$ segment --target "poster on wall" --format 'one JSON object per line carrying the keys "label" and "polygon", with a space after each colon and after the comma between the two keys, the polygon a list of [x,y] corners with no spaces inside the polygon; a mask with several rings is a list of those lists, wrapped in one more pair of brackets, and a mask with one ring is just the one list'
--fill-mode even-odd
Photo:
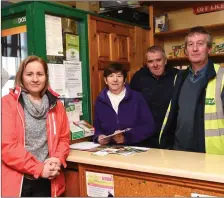
{"label": "poster on wall", "polygon": [[46,47],[47,55],[56,56],[63,56],[63,46],[62,29],[62,24],[61,17],[58,17],[49,15],[45,15],[46,39]]}
{"label": "poster on wall", "polygon": [[50,63],[52,64],[48,64],[49,74],[49,80],[51,88],[56,92],[62,97],[65,97],[65,66],[62,64],[54,64]]}
{"label": "poster on wall", "polygon": [[66,34],[66,60],[74,60],[79,61],[79,36],[77,35],[70,34]]}
{"label": "poster on wall", "polygon": [[114,197],[114,182],[113,175],[93,172],[86,171],[86,181],[87,191],[87,195],[91,197]]}
{"label": "poster on wall", "polygon": [[63,64],[58,64],[48,63],[49,73],[49,77],[50,85],[54,91],[55,91],[63,98],[82,98],[83,96],[82,83],[82,73],[81,62],[77,61],[63,61]]}
{"label": "poster on wall", "polygon": [[66,70],[65,74],[66,74],[65,80],[66,92],[66,98],[80,98],[83,96],[82,85],[82,71],[81,62],[77,61],[63,61]]}

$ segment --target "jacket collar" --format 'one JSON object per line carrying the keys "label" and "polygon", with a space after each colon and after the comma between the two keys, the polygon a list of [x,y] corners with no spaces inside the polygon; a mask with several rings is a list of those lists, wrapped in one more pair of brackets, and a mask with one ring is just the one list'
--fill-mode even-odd
{"label": "jacket collar", "polygon": [[215,70],[213,61],[209,60],[208,63],[208,65],[206,75],[209,81],[212,77],[213,79],[216,75],[216,71]]}
{"label": "jacket collar", "polygon": [[[47,92],[46,90],[46,95],[48,96],[49,102],[49,106],[51,110],[56,104],[59,94],[55,92],[50,88],[52,87],[48,87]],[[24,104],[23,99],[21,94],[22,90],[20,86],[16,86],[14,89],[10,89],[10,94],[16,99],[14,100],[18,100],[24,108]]]}
{"label": "jacket collar", "polygon": [[[209,60],[208,63],[205,74],[206,79],[209,80],[215,77],[216,76],[216,72],[214,66],[214,64],[212,60]],[[190,68],[191,66],[183,72],[183,79],[185,79],[189,73],[190,72]]]}
{"label": "jacket collar", "polygon": [[[107,93],[109,90],[108,88],[104,88],[101,92],[99,96],[99,98],[100,100],[109,104],[110,104],[110,100],[107,94]],[[132,97],[132,91],[130,87],[126,82],[125,84],[126,92],[125,96],[123,100],[128,99],[131,97]]]}

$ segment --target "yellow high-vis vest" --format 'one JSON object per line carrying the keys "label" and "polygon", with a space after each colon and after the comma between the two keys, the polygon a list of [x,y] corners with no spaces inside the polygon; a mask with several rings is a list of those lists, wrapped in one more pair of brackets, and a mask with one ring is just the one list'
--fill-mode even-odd
{"label": "yellow high-vis vest", "polygon": [[[216,77],[210,80],[209,81],[206,90],[205,104],[204,117],[205,123],[204,121],[205,135],[205,147],[206,153],[213,154],[219,154],[224,155],[224,109],[222,105],[221,94],[222,90],[224,86],[224,67],[220,67],[220,65],[216,64],[214,64],[214,68],[216,72]],[[162,134],[167,122],[170,110],[171,105],[171,101],[170,100],[169,106],[166,113],[160,133],[159,142],[160,144],[161,142],[161,138]]]}

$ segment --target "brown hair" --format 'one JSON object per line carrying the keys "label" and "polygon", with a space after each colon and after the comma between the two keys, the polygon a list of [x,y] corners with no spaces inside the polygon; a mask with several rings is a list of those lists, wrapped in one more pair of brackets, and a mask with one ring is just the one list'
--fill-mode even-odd
{"label": "brown hair", "polygon": [[104,76],[105,78],[109,76],[110,74],[115,73],[121,72],[124,77],[124,82],[127,76],[127,70],[126,70],[124,65],[119,63],[113,62],[115,63],[112,63],[107,67],[104,69]]}
{"label": "brown hair", "polygon": [[16,74],[15,81],[15,86],[20,86],[22,89],[27,91],[23,83],[23,74],[24,70],[29,63],[36,61],[40,63],[43,67],[45,72],[46,78],[46,82],[44,87],[42,91],[41,92],[41,96],[43,96],[48,88],[49,84],[49,76],[47,63],[41,58],[37,56],[31,55],[33,56],[28,56],[27,58],[22,61]]}
{"label": "brown hair", "polygon": [[197,27],[192,27],[185,38],[185,50],[187,46],[187,41],[189,36],[190,37],[196,34],[202,34],[207,35],[207,46],[208,48],[212,48],[212,42],[213,44],[212,37],[209,31],[207,31],[204,27],[200,26],[195,26]]}

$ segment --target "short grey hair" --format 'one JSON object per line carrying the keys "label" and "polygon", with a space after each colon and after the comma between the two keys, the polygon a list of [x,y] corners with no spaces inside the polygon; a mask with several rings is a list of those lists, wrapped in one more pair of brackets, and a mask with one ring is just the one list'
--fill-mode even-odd
{"label": "short grey hair", "polygon": [[146,51],[145,56],[147,59],[147,54],[150,53],[160,52],[165,59],[166,59],[166,56],[164,48],[163,48],[159,46],[153,46],[149,47]]}
{"label": "short grey hair", "polygon": [[185,48],[186,50],[187,46],[188,37],[190,37],[196,34],[202,34],[207,35],[208,40],[207,41],[207,46],[208,48],[212,48],[213,39],[212,38],[211,34],[208,30],[201,26],[195,26],[197,27],[192,27],[185,38]]}

